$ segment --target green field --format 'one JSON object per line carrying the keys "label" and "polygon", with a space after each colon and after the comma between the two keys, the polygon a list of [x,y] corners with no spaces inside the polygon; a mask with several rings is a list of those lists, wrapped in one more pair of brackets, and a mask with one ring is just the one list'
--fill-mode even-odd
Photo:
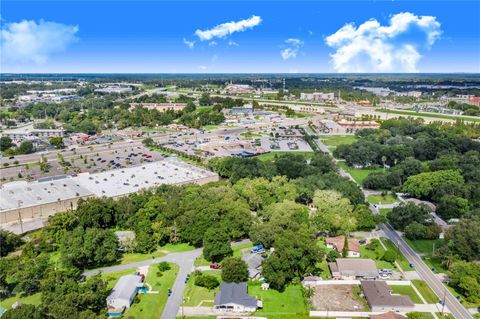
{"label": "green field", "polygon": [[168,244],[160,247],[155,251],[151,253],[147,254],[133,253],[127,253],[123,254],[120,264],[127,264],[144,260],[154,258],[162,257],[170,253],[183,252],[195,249],[195,247],[187,244],[182,243],[180,244]]}
{"label": "green field", "polygon": [[380,215],[382,215],[386,217],[388,213],[393,209],[391,208],[380,208]]}
{"label": "green field", "polygon": [[389,286],[393,294],[405,295],[406,296],[410,297],[410,298],[414,304],[423,304],[422,300],[411,286],[397,285],[393,285]]}
{"label": "green field", "polygon": [[271,319],[275,318],[284,319],[291,318],[298,319],[308,318],[308,308],[306,305],[302,292],[302,287],[299,285],[291,285],[286,288],[284,292],[279,292],[275,290],[271,289],[265,291],[261,289],[261,282],[251,282],[248,286],[248,291],[249,295],[254,296],[263,301],[263,309],[259,310],[254,314],[257,316],[263,316]]}
{"label": "green field", "polygon": [[342,169],[351,175],[354,180],[358,183],[362,183],[362,182],[370,173],[379,171],[383,171],[383,168],[378,167],[359,169],[350,167],[344,162],[340,162],[339,165]]}
{"label": "green field", "polygon": [[335,147],[341,145],[345,145],[352,144],[357,141],[357,137],[354,135],[347,135],[343,136],[339,135],[334,135],[330,136],[321,136],[319,137],[320,139],[326,146],[331,147]]}
{"label": "green field", "polygon": [[[186,289],[184,294],[185,300],[184,306],[212,306],[215,297],[215,293],[220,289],[218,287],[214,289],[210,290],[203,287],[194,286],[195,276],[193,273],[189,279],[187,283]],[[221,270],[208,270],[202,272],[202,273],[216,276],[221,283]]]}
{"label": "green field", "polygon": [[21,297],[14,296],[4,299],[3,298],[0,302],[0,308],[9,309],[11,308],[12,304],[18,301],[24,304],[39,305],[41,302],[41,293],[36,293],[34,294],[29,296]]}
{"label": "green field", "polygon": [[[414,312],[419,314],[419,319],[434,319],[433,315],[431,313],[421,312]],[[416,316],[415,318],[417,318]]]}
{"label": "green field", "polygon": [[408,243],[410,247],[416,251],[417,253],[428,254],[432,254],[433,250],[434,246],[436,250],[446,244],[444,239],[430,240],[410,240],[406,238],[403,239]]}
{"label": "green field", "polygon": [[391,194],[388,194],[384,196],[380,195],[372,195],[368,196],[368,201],[372,204],[377,205],[381,205],[392,204],[399,201],[396,196]]}
{"label": "green field", "polygon": [[382,112],[391,114],[395,114],[411,116],[436,118],[442,119],[461,120],[475,122],[480,122],[480,117],[462,117],[450,115],[440,114],[435,114],[427,113],[402,111],[392,110],[380,109],[379,112]]}
{"label": "green field", "polygon": [[157,274],[157,268],[155,264],[151,266],[147,275],[145,282],[151,285],[153,291],[158,291],[158,294],[143,294],[137,295],[139,302],[135,301],[125,315],[128,318],[156,319],[160,317],[162,313],[168,298],[168,289],[172,287],[178,272],[178,267],[176,264],[170,263],[171,269],[165,272],[159,277]]}
{"label": "green field", "polygon": [[435,303],[439,301],[439,299],[436,295],[426,283],[425,281],[421,280],[412,280],[413,285],[414,285],[428,303]]}
{"label": "green field", "polygon": [[388,269],[392,269],[396,268],[395,265],[386,261],[382,260],[383,255],[386,251],[380,245],[380,248],[375,251],[371,250],[369,250],[364,246],[360,246],[360,254],[362,258],[366,258],[373,259],[375,262],[376,266],[380,269],[384,268]]}
{"label": "green field", "polygon": [[314,156],[314,152],[286,152],[280,151],[278,152],[272,152],[266,153],[255,157],[262,161],[270,161],[275,159],[275,156],[279,156],[287,154],[301,155],[308,159]]}
{"label": "green field", "polygon": [[253,245],[252,243],[247,243],[240,245],[232,246],[233,254],[234,257],[241,257],[241,250],[246,249],[248,250],[248,254]]}

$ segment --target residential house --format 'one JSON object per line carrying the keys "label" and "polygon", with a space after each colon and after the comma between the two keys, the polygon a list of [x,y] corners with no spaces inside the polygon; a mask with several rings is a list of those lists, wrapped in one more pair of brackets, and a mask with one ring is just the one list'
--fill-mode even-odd
{"label": "residential house", "polygon": [[[336,237],[329,237],[325,238],[326,247],[328,248],[335,249],[337,252],[342,253],[344,249],[345,243],[345,236],[338,236]],[[347,257],[360,257],[360,246],[359,241],[353,238],[348,238],[348,252]]]}
{"label": "residential house", "polygon": [[239,283],[230,283],[222,282],[220,288],[215,297],[214,303],[214,307],[215,311],[225,313],[250,313],[256,311],[257,307],[257,299],[254,297],[248,295],[247,289],[247,285],[245,282]]}
{"label": "residential house", "polygon": [[141,276],[137,275],[125,275],[120,278],[112,290],[110,294],[107,298],[108,316],[119,316],[124,310],[129,308],[138,292],[138,288],[141,288],[143,285],[143,280]]}
{"label": "residential house", "polygon": [[359,259],[337,258],[335,262],[328,263],[332,276],[335,279],[343,280],[360,279],[375,279],[379,277],[379,273],[377,269],[374,261],[370,259]]}
{"label": "residential house", "polygon": [[406,317],[398,313],[397,313],[390,311],[385,313],[374,315],[370,315],[370,319],[405,319]]}
{"label": "residential house", "polygon": [[402,312],[408,312],[414,310],[414,305],[412,301],[408,296],[398,295],[392,295],[391,290],[385,281],[376,281],[368,280],[366,281],[361,281],[361,288],[368,304],[373,312],[387,311]]}

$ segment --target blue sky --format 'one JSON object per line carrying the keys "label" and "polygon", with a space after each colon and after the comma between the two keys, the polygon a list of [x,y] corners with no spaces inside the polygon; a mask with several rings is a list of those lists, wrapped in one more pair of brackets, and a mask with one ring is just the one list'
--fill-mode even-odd
{"label": "blue sky", "polygon": [[307,73],[312,72],[480,72],[480,1],[315,1],[303,2],[283,1],[279,2],[187,1],[168,2],[162,1],[24,1],[2,0],[1,5],[1,72],[43,72],[66,73],[70,72],[109,73],[129,72],[150,73],[293,72]]}

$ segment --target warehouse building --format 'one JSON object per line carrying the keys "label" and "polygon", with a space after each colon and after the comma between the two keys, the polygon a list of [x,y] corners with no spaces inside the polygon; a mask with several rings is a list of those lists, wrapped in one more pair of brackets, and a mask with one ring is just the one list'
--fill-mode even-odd
{"label": "warehouse building", "polygon": [[[79,200],[91,197],[109,197],[116,198],[164,184],[172,185],[197,184],[203,184],[219,180],[218,174],[200,167],[189,164],[173,157],[169,157],[163,160],[128,168],[112,170],[94,174],[82,173],[75,177],[63,176],[32,182],[19,182],[7,183],[0,187],[0,227],[10,229],[11,224],[21,224],[26,221],[43,220],[56,213],[75,208]],[[11,229],[21,229],[17,233],[22,232],[23,227],[15,227]]]}

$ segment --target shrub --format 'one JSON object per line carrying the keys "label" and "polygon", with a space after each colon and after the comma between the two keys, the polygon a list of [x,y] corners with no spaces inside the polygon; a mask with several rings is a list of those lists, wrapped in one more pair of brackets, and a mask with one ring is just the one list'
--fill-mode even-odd
{"label": "shrub", "polygon": [[384,254],[382,258],[383,260],[391,263],[395,262],[396,258],[396,252],[392,250],[387,250]]}
{"label": "shrub", "polygon": [[194,284],[197,286],[206,288],[209,290],[213,289],[219,286],[220,283],[216,277],[212,275],[203,274],[195,278],[195,280]]}

